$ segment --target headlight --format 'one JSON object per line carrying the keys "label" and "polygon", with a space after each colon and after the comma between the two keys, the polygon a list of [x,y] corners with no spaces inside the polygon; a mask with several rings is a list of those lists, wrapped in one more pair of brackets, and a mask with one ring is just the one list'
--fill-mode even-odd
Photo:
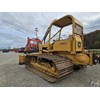
{"label": "headlight", "polygon": [[81,42],[78,42],[78,46],[80,49],[81,45]]}

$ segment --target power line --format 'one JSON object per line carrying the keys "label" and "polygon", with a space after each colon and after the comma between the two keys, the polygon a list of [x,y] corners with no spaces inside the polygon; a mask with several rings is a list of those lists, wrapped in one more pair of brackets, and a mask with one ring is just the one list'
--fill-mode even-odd
{"label": "power line", "polygon": [[100,27],[100,25],[95,25],[97,26],[94,26],[86,28],[84,29],[87,30],[93,28]]}

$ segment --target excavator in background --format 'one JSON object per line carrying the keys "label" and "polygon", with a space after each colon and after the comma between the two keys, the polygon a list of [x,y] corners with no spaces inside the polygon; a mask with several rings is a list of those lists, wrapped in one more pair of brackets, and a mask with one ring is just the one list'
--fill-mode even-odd
{"label": "excavator in background", "polygon": [[[91,52],[86,53],[84,49],[84,42],[83,27],[82,23],[71,15],[67,15],[59,19],[55,19],[50,25],[47,30],[43,38],[42,43],[43,44],[39,44],[39,52],[36,54],[28,54],[22,57],[25,60],[23,60],[27,69],[35,73],[46,80],[50,82],[56,82],[60,79],[61,79],[65,76],[73,72],[78,69],[86,68],[87,65],[93,65],[94,60],[93,57],[93,53]],[[69,37],[64,39],[61,38],[63,28],[66,27],[70,26],[71,24],[72,30],[71,36],[70,34]],[[51,32],[52,34],[52,27],[54,26],[60,29],[54,34],[54,32],[52,36]],[[55,40],[52,39],[55,37],[57,37],[57,39]],[[65,33],[68,34],[70,33]]]}
{"label": "excavator in background", "polygon": [[32,38],[31,40],[28,36],[27,41],[27,43],[25,49],[24,48],[24,53],[27,53],[38,52],[39,48],[38,49],[38,45],[42,43],[42,41],[41,40],[37,38]]}

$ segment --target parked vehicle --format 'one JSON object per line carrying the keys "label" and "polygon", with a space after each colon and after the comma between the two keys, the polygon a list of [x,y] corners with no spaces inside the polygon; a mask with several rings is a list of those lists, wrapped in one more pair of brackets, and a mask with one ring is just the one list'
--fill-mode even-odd
{"label": "parked vehicle", "polygon": [[10,51],[7,49],[3,49],[2,52],[5,53]]}

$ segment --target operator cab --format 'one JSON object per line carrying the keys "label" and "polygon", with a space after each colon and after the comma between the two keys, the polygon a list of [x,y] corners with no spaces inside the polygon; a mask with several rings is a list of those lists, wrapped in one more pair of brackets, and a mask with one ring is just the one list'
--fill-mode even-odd
{"label": "operator cab", "polygon": [[[72,51],[72,53],[83,52],[83,26],[81,22],[76,19],[72,16],[70,15],[66,15],[68,16],[65,16],[57,20],[57,19],[53,21],[47,30],[47,31],[43,39],[44,43],[44,46],[47,48],[45,49],[56,51],[66,51],[71,53]],[[70,26],[72,27],[68,29],[72,31],[70,32],[72,33],[68,38],[67,40],[67,38],[63,39],[62,37],[63,33],[62,33],[64,28],[67,27],[69,27]],[[56,32],[53,31],[53,35],[52,36],[52,31],[53,27],[59,28],[54,30],[56,30]],[[67,32],[67,30],[65,30],[65,34],[66,33],[68,34],[66,34],[65,35],[66,38],[69,34]]]}

